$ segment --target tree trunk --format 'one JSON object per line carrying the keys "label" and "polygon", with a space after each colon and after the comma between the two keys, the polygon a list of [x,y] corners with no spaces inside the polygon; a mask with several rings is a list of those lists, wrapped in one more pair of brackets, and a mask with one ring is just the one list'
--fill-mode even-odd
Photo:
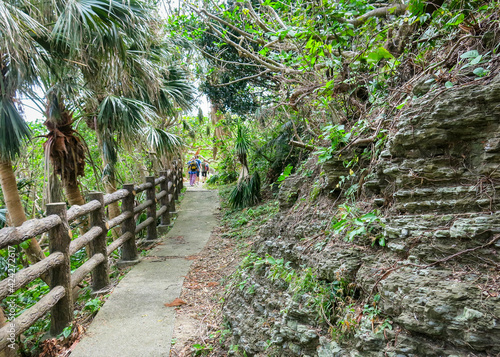
{"label": "tree trunk", "polygon": [[[16,227],[22,225],[26,220],[26,216],[21,201],[17,187],[17,184],[10,160],[0,160],[0,180],[3,193],[8,214],[8,225]],[[44,254],[40,247],[35,237],[29,240],[29,248],[23,249],[29,261],[33,264],[45,258]]]}
{"label": "tree trunk", "polygon": [[[101,152],[102,164],[103,170],[108,164],[114,166],[114,163],[109,163],[104,153],[104,144],[102,134],[97,126],[95,129],[99,148]],[[106,193],[112,193],[116,191],[116,181],[115,177],[113,173],[111,173],[104,182]],[[108,205],[108,220],[112,219],[120,215],[120,209],[117,201]],[[116,227],[111,230],[114,241],[120,236],[120,228]]]}
{"label": "tree trunk", "polygon": [[[109,219],[112,219],[120,215],[120,211],[119,207],[118,202],[115,202],[108,205],[108,213]],[[114,177],[110,176],[105,184],[105,188],[107,193],[112,193],[116,191],[116,182]],[[117,239],[120,235],[120,230],[116,227],[112,229],[112,231],[113,239]]]}
{"label": "tree trunk", "polygon": [[[81,206],[86,203],[84,198],[81,192],[78,182],[69,182],[64,179],[63,184],[64,190],[69,204],[70,206],[77,205]],[[78,222],[78,228],[80,236],[87,232],[89,228],[88,225],[88,220],[85,218],[81,218]],[[88,248],[87,251],[88,254]]]}
{"label": "tree trunk", "polygon": [[249,170],[247,166],[246,165],[242,165],[241,172],[240,170],[240,175],[238,180],[238,184],[240,184],[245,178],[249,176]]}
{"label": "tree trunk", "polygon": [[215,161],[218,151],[218,147],[220,146],[220,142],[223,138],[224,136],[224,132],[222,128],[222,127],[217,125],[220,120],[221,120],[223,116],[222,115],[219,111],[217,105],[216,105],[212,103],[211,113],[211,117],[212,123],[214,126],[214,130],[215,138],[218,140],[214,143],[213,150],[213,158]]}
{"label": "tree trunk", "polygon": [[[0,350],[0,357],[15,357],[17,353],[16,354],[17,348],[17,344],[16,344],[14,349],[9,347],[10,346],[5,347],[1,352]],[[0,327],[1,327],[5,326],[8,322],[3,309],[0,306]]]}
{"label": "tree trunk", "polygon": [[66,194],[68,202],[70,206],[75,205],[80,205],[80,206],[85,204],[85,200],[82,194],[79,186],[77,182],[63,182],[65,194]]}

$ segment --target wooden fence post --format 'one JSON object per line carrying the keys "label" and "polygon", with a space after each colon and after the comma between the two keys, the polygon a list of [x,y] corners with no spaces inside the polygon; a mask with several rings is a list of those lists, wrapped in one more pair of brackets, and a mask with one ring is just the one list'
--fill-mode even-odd
{"label": "wooden fence post", "polygon": [[[183,184],[183,171],[180,159],[178,160],[177,161],[178,165],[177,170],[177,182],[176,187],[178,196],[180,196]],[[200,173],[200,180],[201,178],[201,171]]]}
{"label": "wooden fence post", "polygon": [[99,253],[104,254],[102,255],[107,258],[100,264],[96,266],[92,272],[92,287],[94,292],[98,291],[110,285],[109,270],[107,255],[107,245],[106,243],[108,230],[105,219],[105,208],[103,196],[103,193],[99,192],[93,192],[88,195],[89,202],[95,200],[99,201],[101,203],[101,207],[95,210],[90,213],[90,227],[99,227],[102,229],[102,233],[89,244],[90,250],[92,256]]}
{"label": "wooden fence post", "polygon": [[172,172],[172,178],[173,188],[172,192],[174,199],[174,200],[178,200],[178,194],[177,190],[178,182],[178,167],[176,161],[174,161],[174,164]]}
{"label": "wooden fence post", "polygon": [[174,189],[175,191],[174,181],[175,173],[174,175],[174,170],[170,170],[169,169],[167,178],[168,182],[167,185],[168,189],[169,207],[169,214],[173,214],[176,213],[175,202]]}
{"label": "wooden fence post", "polygon": [[147,217],[153,219],[153,222],[147,226],[147,234],[146,241],[152,241],[157,239],[157,230],[156,203],[156,199],[155,176],[147,176],[145,179],[146,183],[151,183],[152,187],[148,188],[146,191],[146,199],[152,201],[152,205],[147,208]]}
{"label": "wooden fence post", "polygon": [[64,254],[64,260],[62,264],[53,268],[49,271],[50,281],[51,290],[57,286],[62,286],[65,290],[65,294],[51,309],[51,318],[50,333],[53,337],[59,334],[70,324],[73,319],[73,307],[71,283],[71,270],[69,248],[71,240],[69,224],[67,220],[66,207],[66,203],[52,203],[46,205],[47,211],[47,215],[58,215],[61,219],[62,223],[49,230],[48,234],[49,240],[49,253],[60,252]]}
{"label": "wooden fence post", "polygon": [[165,171],[160,171],[160,176],[166,177],[165,178],[165,179],[160,185],[160,191],[164,191],[167,193],[161,199],[160,203],[161,207],[165,206],[167,208],[161,217],[161,226],[169,226],[171,222],[170,221],[169,204],[169,200],[168,179],[169,181],[168,171],[164,170]]}
{"label": "wooden fence post", "polygon": [[133,214],[135,198],[134,184],[124,184],[123,187],[124,189],[128,190],[129,194],[122,199],[122,213],[126,212],[130,212],[132,213],[131,217],[125,219],[121,226],[121,231],[122,235],[128,233],[132,235],[128,240],[124,242],[121,252],[121,264],[131,264],[138,262],[138,254],[135,239],[135,231],[136,227],[134,215]]}

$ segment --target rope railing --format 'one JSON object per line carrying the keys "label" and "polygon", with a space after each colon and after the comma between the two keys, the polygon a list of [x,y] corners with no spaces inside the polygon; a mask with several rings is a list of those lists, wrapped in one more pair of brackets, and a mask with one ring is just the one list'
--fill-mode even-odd
{"label": "rope railing", "polygon": [[[147,176],[143,185],[125,184],[122,189],[109,194],[94,192],[88,195],[89,202],[80,206],[75,205],[66,210],[66,203],[57,203],[47,204],[47,217],[29,220],[19,227],[8,227],[0,230],[0,249],[9,246],[16,245],[45,233],[48,233],[50,255],[41,261],[14,274],[0,282],[0,300],[42,276],[48,276],[50,291],[35,304],[15,319],[0,329],[0,351],[7,347],[12,338],[16,338],[50,310],[51,314],[50,335],[55,336],[61,333],[73,320],[73,289],[91,273],[92,291],[101,291],[110,286],[110,270],[108,257],[120,247],[120,264],[133,264],[138,262],[139,255],[136,243],[136,235],[146,228],[145,242],[154,242],[157,238],[157,222],[161,226],[170,226],[171,214],[175,212],[175,202],[182,188],[182,165],[174,163],[174,169],[160,172],[159,177]],[[88,231],[76,239],[71,241],[70,222],[87,215],[89,219]],[[88,260],[71,273],[70,257],[84,247],[87,247]],[[121,214],[109,220],[105,217],[105,207],[121,199]],[[108,230],[118,225],[121,229],[121,235],[109,244],[107,240]],[[146,190],[146,198],[142,203],[136,204],[136,194]],[[145,210],[147,218],[137,226],[135,217]]]}

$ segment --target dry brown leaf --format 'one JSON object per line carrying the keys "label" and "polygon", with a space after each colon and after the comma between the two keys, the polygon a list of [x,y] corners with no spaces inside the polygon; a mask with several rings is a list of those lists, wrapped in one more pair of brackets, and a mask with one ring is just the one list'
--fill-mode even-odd
{"label": "dry brown leaf", "polygon": [[212,287],[217,286],[220,284],[217,282],[209,282],[208,284],[207,282],[207,287]]}
{"label": "dry brown leaf", "polygon": [[164,305],[167,307],[171,307],[180,306],[188,303],[178,298],[176,298],[170,303],[165,303]]}

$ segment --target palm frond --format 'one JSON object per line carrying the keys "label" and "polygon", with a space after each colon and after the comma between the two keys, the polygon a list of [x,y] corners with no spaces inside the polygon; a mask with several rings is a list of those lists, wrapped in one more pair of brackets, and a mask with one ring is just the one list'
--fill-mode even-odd
{"label": "palm frond", "polygon": [[0,158],[3,160],[14,160],[21,152],[22,147],[26,140],[30,139],[31,131],[29,127],[18,111],[13,101],[6,98],[0,99]]}
{"label": "palm frond", "polygon": [[[118,162],[117,144],[112,134],[108,132],[104,132],[103,138],[102,143],[103,143],[102,150],[103,157],[105,162],[113,166]],[[111,168],[107,169],[110,170]]]}
{"label": "palm frond", "polygon": [[116,133],[119,138],[126,137],[135,137],[146,127],[157,118],[154,108],[150,105],[141,101],[125,97],[111,96],[107,96],[99,105],[97,120],[97,124],[101,131],[108,130],[112,133]]}
{"label": "palm frond", "polygon": [[132,0],[125,2],[118,0],[71,0],[63,2],[57,20],[53,27],[51,38],[54,42],[59,43],[63,42],[67,45],[68,49],[82,51],[90,40],[95,48],[113,47],[117,44],[105,41],[115,37],[110,35],[109,29],[113,29],[113,25],[126,29],[136,23],[137,17],[141,17],[145,16],[144,8],[139,2]]}
{"label": "palm frond", "polygon": [[245,126],[238,122],[236,137],[235,149],[238,156],[247,155],[250,149],[251,145],[251,143],[248,130]]}
{"label": "palm frond", "polygon": [[229,198],[229,203],[233,209],[242,209],[254,205],[260,201],[261,180],[257,171],[252,176],[246,177],[244,180],[237,184],[231,192]]}
{"label": "palm frond", "polygon": [[18,64],[29,64],[37,53],[35,44],[34,37],[40,37],[47,36],[48,30],[31,16],[30,13],[38,13],[37,7],[28,1],[21,0],[17,1],[8,1],[0,0],[0,33],[2,52],[8,55],[12,61]]}
{"label": "palm frond", "polygon": [[163,155],[174,152],[176,148],[182,145],[182,141],[178,136],[161,129],[152,127],[146,127],[143,132],[147,143],[153,151]]}
{"label": "palm frond", "polygon": [[167,109],[174,104],[174,103],[184,110],[188,110],[192,108],[194,99],[194,88],[187,80],[186,73],[179,68],[171,65],[168,69],[160,89],[160,107],[162,104],[165,109]]}

